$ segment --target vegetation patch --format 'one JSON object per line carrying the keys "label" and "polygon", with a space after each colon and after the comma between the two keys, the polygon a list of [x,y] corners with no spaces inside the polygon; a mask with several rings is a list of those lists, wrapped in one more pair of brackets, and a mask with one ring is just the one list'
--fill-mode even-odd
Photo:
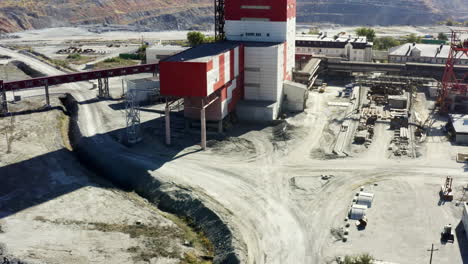
{"label": "vegetation patch", "polygon": [[337,258],[336,261],[340,264],[371,264],[375,263],[375,259],[369,254],[365,253],[366,254],[363,254],[355,256],[350,256],[348,255],[343,258]]}
{"label": "vegetation patch", "polygon": [[135,60],[125,59],[119,57],[115,57],[113,58],[109,58],[101,62],[96,63],[94,66],[95,69],[106,69],[120,67],[132,66],[140,64],[140,62],[139,60]]}

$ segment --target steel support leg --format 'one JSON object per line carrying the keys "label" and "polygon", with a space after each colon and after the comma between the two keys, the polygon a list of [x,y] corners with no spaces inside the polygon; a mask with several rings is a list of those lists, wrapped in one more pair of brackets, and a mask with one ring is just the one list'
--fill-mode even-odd
{"label": "steel support leg", "polygon": [[105,98],[110,98],[109,85],[109,78],[104,78],[103,96]]}
{"label": "steel support leg", "polygon": [[4,81],[0,80],[0,104],[1,102],[0,109],[0,113],[8,113],[8,105],[6,95],[6,90],[4,88],[3,82]]}
{"label": "steel support leg", "polygon": [[109,79],[107,78],[101,79],[103,78],[99,78],[98,81],[98,88],[99,92],[98,97],[103,98],[110,98],[109,85]]}
{"label": "steel support leg", "polygon": [[171,145],[171,138],[170,121],[170,107],[168,103],[169,102],[166,102],[165,115],[165,127],[166,143],[167,145]]}
{"label": "steel support leg", "polygon": [[223,133],[223,120],[219,120],[221,121],[218,121],[218,133]]}
{"label": "steel support leg", "polygon": [[204,100],[202,98],[201,120],[201,148],[204,150],[206,150],[206,113],[204,104]]}
{"label": "steel support leg", "polygon": [[49,88],[48,83],[45,83],[45,89],[46,103],[46,107],[50,107],[50,103]]}
{"label": "steel support leg", "polygon": [[98,97],[102,97],[101,96],[103,93],[103,85],[102,80],[100,77],[98,80]]}

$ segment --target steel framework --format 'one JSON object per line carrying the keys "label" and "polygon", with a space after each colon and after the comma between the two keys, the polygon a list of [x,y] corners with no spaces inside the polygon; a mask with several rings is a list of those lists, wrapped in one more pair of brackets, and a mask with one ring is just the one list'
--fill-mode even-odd
{"label": "steel framework", "polygon": [[3,81],[1,79],[0,82],[0,114],[4,113],[8,113],[8,105],[6,96],[6,92]]}
{"label": "steel framework", "polygon": [[468,56],[468,30],[456,30],[452,29],[451,35],[451,39],[449,55],[447,59],[441,86],[442,87],[439,94],[438,102],[440,106],[441,112],[448,112],[448,107],[450,103],[448,98],[450,94],[457,94],[467,96],[468,84],[468,72],[463,75],[461,80],[455,71],[455,65],[459,63],[462,56]]}
{"label": "steel framework", "polygon": [[136,89],[130,89],[132,90],[127,90],[126,95],[125,101],[126,111],[126,126],[127,142],[130,144],[136,144],[142,140],[140,130],[140,112],[138,108],[138,103],[136,99],[136,95],[137,91]]}
{"label": "steel framework", "polygon": [[225,0],[214,0],[214,4],[215,8],[214,13],[215,11],[215,40],[220,41],[218,40],[223,40],[225,37],[225,33],[224,29],[225,23]]}

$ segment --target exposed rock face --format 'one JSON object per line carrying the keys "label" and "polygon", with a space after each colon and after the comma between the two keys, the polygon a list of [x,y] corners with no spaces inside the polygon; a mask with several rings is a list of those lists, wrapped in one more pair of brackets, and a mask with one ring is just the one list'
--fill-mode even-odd
{"label": "exposed rock face", "polygon": [[[213,0],[21,0],[1,0],[0,5],[0,32],[12,32],[28,29],[60,26],[104,23],[113,24],[143,25],[149,27],[153,30],[184,29],[212,26],[213,22]],[[451,17],[455,19],[468,20],[468,6],[464,0],[333,0],[298,0],[298,22],[329,22],[347,25],[415,25],[430,24]]]}
{"label": "exposed rock face", "polygon": [[13,32],[22,30],[58,26],[95,24],[99,23],[136,25],[151,26],[154,30],[177,29],[187,29],[209,23],[213,23],[213,4],[211,0],[36,0],[25,1],[11,0],[9,1],[0,1],[0,32]]}
{"label": "exposed rock face", "polygon": [[318,1],[308,0],[298,0],[298,22],[329,22],[347,25],[420,25],[431,24],[439,21],[444,20],[448,17],[461,18],[468,16],[468,6],[465,0],[415,0],[411,1],[403,0],[322,0]]}

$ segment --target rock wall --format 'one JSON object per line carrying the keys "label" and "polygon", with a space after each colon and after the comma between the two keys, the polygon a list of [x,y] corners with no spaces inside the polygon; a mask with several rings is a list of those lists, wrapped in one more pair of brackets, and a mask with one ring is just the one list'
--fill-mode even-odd
{"label": "rock wall", "polygon": [[[309,1],[311,0],[298,0],[298,22],[328,22],[346,25],[421,25],[432,24],[443,19],[442,15],[433,5],[429,4],[430,0],[416,0],[412,1],[400,0],[357,0],[353,1],[335,0]],[[458,1],[456,0],[443,0],[446,1]]]}
{"label": "rock wall", "polygon": [[114,141],[107,135],[97,135],[90,138],[82,136],[77,120],[79,109],[79,104],[72,95],[67,94],[60,99],[65,106],[70,119],[69,139],[74,151],[81,163],[125,190],[133,190],[138,194],[153,203],[160,209],[191,220],[194,225],[205,233],[209,240],[214,244],[214,255],[213,264],[240,264],[246,253],[240,250],[239,242],[235,237],[228,225],[208,206],[202,200],[195,192],[170,182],[165,182],[151,175],[149,171],[155,170],[155,161],[148,158],[132,152],[127,148]]}
{"label": "rock wall", "polygon": [[211,0],[173,0],[169,1],[159,0],[134,1],[129,0],[37,0],[33,1],[0,1],[0,32],[12,32],[29,29],[35,29],[49,27],[76,25],[98,24],[100,23],[134,25],[150,26],[152,30],[181,29],[189,29],[194,26],[213,23],[213,4]]}
{"label": "rock wall", "polygon": [[[34,29],[50,27],[107,23],[112,24],[139,25],[152,30],[187,29],[205,29],[213,26],[213,0],[147,0],[143,1],[125,0],[27,0],[23,1],[0,1],[0,32],[13,32],[28,29]],[[420,25],[431,24],[449,18],[464,20],[468,19],[468,6],[464,0],[353,0],[298,0],[298,22],[328,22],[346,25]]]}

